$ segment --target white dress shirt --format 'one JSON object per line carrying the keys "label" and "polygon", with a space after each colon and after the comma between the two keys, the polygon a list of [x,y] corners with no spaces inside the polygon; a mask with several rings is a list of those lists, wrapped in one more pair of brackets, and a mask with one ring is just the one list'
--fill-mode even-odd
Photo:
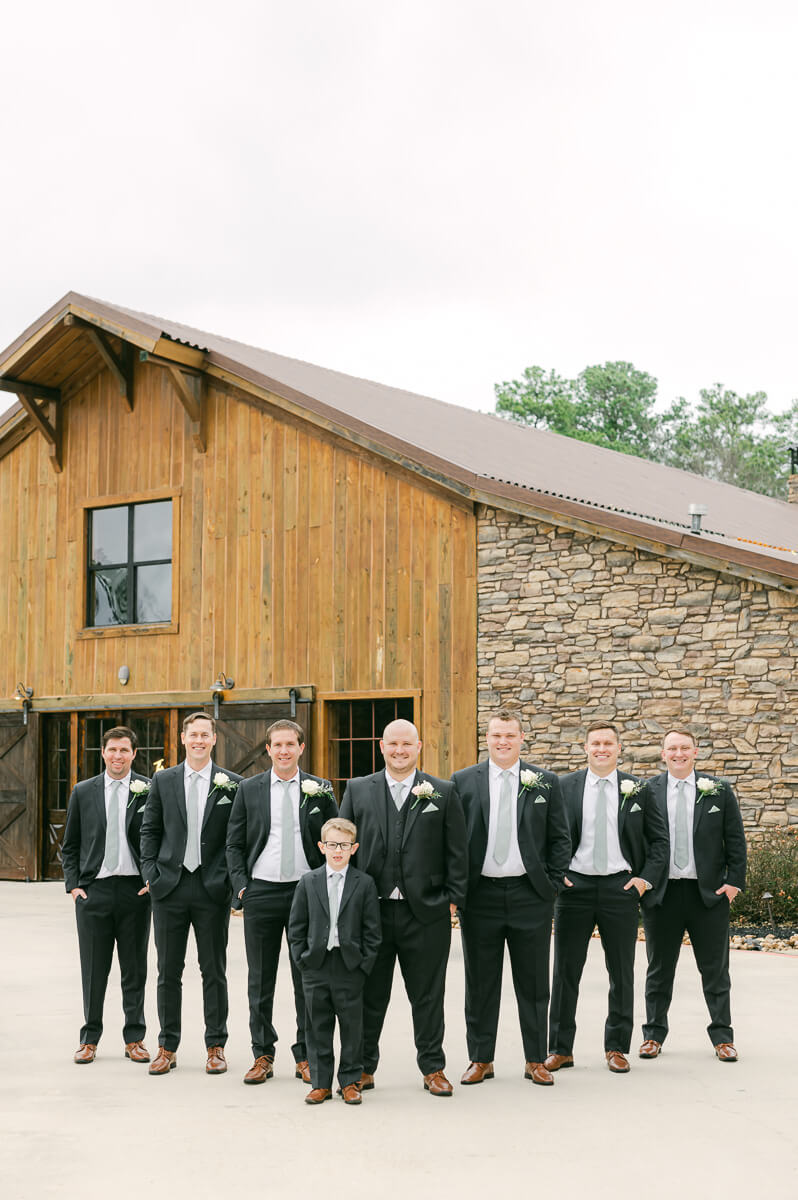
{"label": "white dress shirt", "polygon": [[593,860],[595,842],[596,810],[601,779],[605,778],[608,784],[607,797],[607,875],[614,874],[624,870],[631,871],[631,866],[622,853],[619,837],[618,820],[618,779],[616,770],[606,777],[599,777],[588,768],[585,780],[582,805],[582,828],[579,846],[569,865],[570,869],[586,875],[597,875]]}
{"label": "white dress shirt", "polygon": [[202,862],[201,842],[202,836],[202,826],[207,800],[211,785],[211,770],[212,764],[210,760],[200,771],[196,772],[191,769],[186,761],[184,769],[184,789],[186,804],[188,811],[190,785],[193,776],[197,776],[197,793],[196,797],[197,813],[197,848],[198,862]]}
{"label": "white dress shirt", "polygon": [[[292,828],[284,832],[282,812],[283,804],[283,782],[272,768],[270,776],[270,828],[266,845],[253,866],[252,877],[271,882],[297,882],[310,868],[303,849],[299,819],[300,793],[300,774],[298,769],[293,778],[288,782],[293,816]],[[281,875],[281,850],[283,836],[292,837],[294,842],[294,873],[288,877]]]}
{"label": "white dress shirt", "polygon": [[[332,911],[332,890],[333,886],[337,886],[338,890],[338,913],[340,913],[340,907],[345,886],[345,879],[349,866],[348,864],[336,872],[328,866],[326,873],[327,879],[328,905],[331,913]],[[338,933],[338,921],[336,915],[336,925],[332,932],[333,936],[333,943],[334,947],[339,947],[340,943]],[[341,882],[336,885],[332,884],[333,877],[340,877]]]}
{"label": "white dress shirt", "polygon": [[690,775],[683,781],[686,806],[688,861],[686,866],[680,868],[675,865],[674,860],[676,829],[677,783],[681,782],[668,773],[667,782],[667,802],[670,844],[669,879],[697,879],[693,842],[693,820],[696,796],[696,781],[694,771]]}
{"label": "white dress shirt", "polygon": [[[116,820],[118,828],[119,854],[119,862],[115,871],[109,871],[103,864],[95,877],[99,879],[115,876],[130,876],[138,874],[128,843],[125,829],[127,804],[130,796],[131,771],[121,780],[114,780],[105,772],[104,777],[104,796],[106,821]],[[111,810],[112,788],[113,783],[119,783],[115,813]],[[134,796],[133,803],[138,802],[138,798]]]}
{"label": "white dress shirt", "polygon": [[517,809],[520,772],[520,760],[507,769],[511,777],[511,826],[509,850],[506,861],[501,865],[496,862],[493,856],[496,840],[500,798],[504,769],[489,759],[489,783],[490,805],[487,846],[481,874],[493,878],[518,877],[527,873],[522,859],[518,842],[517,827]]}
{"label": "white dress shirt", "polygon": [[[386,768],[385,773],[386,782],[390,793],[396,805],[397,811],[400,811],[406,802],[415,779],[415,771],[409,776],[403,780],[396,780]],[[387,898],[391,900],[403,900],[404,896],[397,885]]]}

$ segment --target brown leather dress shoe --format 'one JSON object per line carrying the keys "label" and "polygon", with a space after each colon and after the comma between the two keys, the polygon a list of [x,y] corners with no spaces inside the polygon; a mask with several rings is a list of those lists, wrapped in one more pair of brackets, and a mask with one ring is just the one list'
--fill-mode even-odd
{"label": "brown leather dress shoe", "polygon": [[94,1061],[96,1054],[97,1044],[87,1044],[81,1043],[73,1058],[74,1062],[81,1065],[90,1063]]}
{"label": "brown leather dress shoe", "polygon": [[165,1050],[163,1047],[159,1047],[158,1053],[155,1059],[149,1066],[148,1073],[152,1075],[166,1075],[171,1070],[176,1068],[176,1053]]}
{"label": "brown leather dress shoe", "polygon": [[494,1074],[493,1063],[481,1063],[472,1061],[461,1077],[461,1084],[468,1085],[478,1084],[487,1079],[494,1079]]}
{"label": "brown leather dress shoe", "polygon": [[314,1088],[305,1096],[305,1103],[315,1105],[332,1099],[332,1093],[331,1089],[323,1088]]}
{"label": "brown leather dress shoe", "polygon": [[451,1097],[453,1094],[453,1089],[451,1084],[446,1077],[443,1071],[440,1070],[424,1076],[424,1089],[430,1092],[431,1096],[442,1097]]}
{"label": "brown leather dress shoe", "polygon": [[374,1076],[375,1075],[363,1072],[359,1081],[359,1085],[361,1092],[369,1090],[374,1090],[375,1085]]}
{"label": "brown leather dress shoe", "polygon": [[362,1097],[358,1085],[355,1083],[342,1086],[341,1093],[343,1099],[346,1104],[357,1105],[362,1104]]}
{"label": "brown leather dress shoe", "polygon": [[553,1085],[554,1081],[552,1074],[546,1067],[544,1063],[527,1062],[525,1065],[524,1077],[531,1080],[533,1083],[546,1086]]}
{"label": "brown leather dress shoe", "polygon": [[628,1061],[623,1052],[617,1051],[607,1051],[605,1055],[609,1070],[614,1073],[624,1073],[629,1072],[630,1066]]}
{"label": "brown leather dress shoe", "polygon": [[738,1061],[738,1055],[736,1049],[732,1043],[719,1044],[714,1047],[716,1055],[721,1062],[734,1062]]}
{"label": "brown leather dress shoe", "polygon": [[311,1081],[309,1063],[307,1060],[300,1060],[295,1065],[295,1078],[302,1080],[305,1084],[310,1085]]}
{"label": "brown leather dress shoe", "polygon": [[642,1059],[655,1059],[661,1052],[662,1048],[662,1044],[652,1039],[647,1039],[640,1047],[638,1056]]}
{"label": "brown leather dress shoe", "polygon": [[243,1079],[244,1084],[259,1084],[273,1077],[273,1056],[265,1055],[255,1059],[252,1067],[248,1070]]}
{"label": "brown leather dress shoe", "polygon": [[207,1047],[207,1052],[206,1073],[211,1074],[221,1074],[227,1072],[227,1065],[223,1047],[219,1046]]}
{"label": "brown leather dress shoe", "polygon": [[135,1062],[142,1063],[148,1063],[150,1060],[150,1055],[141,1041],[125,1044],[125,1056]]}
{"label": "brown leather dress shoe", "polygon": [[544,1061],[543,1066],[550,1072],[554,1072],[561,1069],[572,1068],[574,1065],[574,1060],[572,1055],[563,1055],[556,1053],[550,1053]]}

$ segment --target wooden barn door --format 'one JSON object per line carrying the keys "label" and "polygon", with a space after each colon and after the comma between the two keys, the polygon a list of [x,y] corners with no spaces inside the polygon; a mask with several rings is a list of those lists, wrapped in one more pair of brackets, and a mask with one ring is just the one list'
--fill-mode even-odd
{"label": "wooden barn door", "polygon": [[311,715],[309,702],[298,703],[296,716],[292,718],[289,702],[240,705],[223,704],[217,727],[217,745],[214,752],[214,760],[218,760],[221,766],[244,776],[251,776],[268,769],[271,765],[265,743],[266,732],[271,723],[281,718],[294,719],[305,731],[305,751],[299,766],[306,771],[311,760],[310,729]]}
{"label": "wooden barn door", "polygon": [[33,880],[39,878],[38,867],[39,792],[38,785],[38,715],[30,712],[27,725],[23,724],[22,713],[2,713],[0,717],[0,880]]}

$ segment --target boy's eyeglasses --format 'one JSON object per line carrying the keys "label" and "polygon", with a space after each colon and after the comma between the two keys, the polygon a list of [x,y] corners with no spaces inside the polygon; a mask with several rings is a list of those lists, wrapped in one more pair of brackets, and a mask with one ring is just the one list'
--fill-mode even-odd
{"label": "boy's eyeglasses", "polygon": [[326,848],[332,851],[339,850],[351,850],[353,846],[353,842],[342,842],[326,841],[324,844]]}

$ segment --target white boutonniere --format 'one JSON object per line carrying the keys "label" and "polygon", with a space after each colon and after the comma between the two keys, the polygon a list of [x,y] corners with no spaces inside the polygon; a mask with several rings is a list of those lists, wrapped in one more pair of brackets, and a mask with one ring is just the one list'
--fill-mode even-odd
{"label": "white boutonniere", "polygon": [[537,772],[527,769],[523,769],[520,772],[521,793],[526,790],[549,788],[549,784],[544,778],[541,772]]}
{"label": "white boutonniere", "polygon": [[430,781],[426,780],[411,789],[412,793],[416,798],[411,806],[411,811],[414,809],[421,799],[433,800],[441,797],[440,793],[435,790],[434,786]]}
{"label": "white boutonniere", "polygon": [[238,783],[230,779],[228,775],[219,770],[213,777],[213,783],[214,787],[224,791],[233,792],[237,791]]}
{"label": "white boutonniere", "polygon": [[696,790],[697,788],[696,800],[697,804],[703,796],[710,796],[719,794],[722,781],[714,780],[704,777],[699,777],[696,782]]}
{"label": "white boutonniere", "polygon": [[[300,807],[304,808],[309,797],[315,798],[324,796],[334,800],[334,794],[329,783],[306,778],[301,781],[301,790],[303,794],[303,798]],[[320,812],[317,806],[312,812]]]}
{"label": "white boutonniere", "polygon": [[135,799],[146,795],[149,791],[151,786],[149,781],[137,780],[133,780],[130,785],[129,790],[129,796],[127,806],[128,809]]}
{"label": "white boutonniere", "polygon": [[[622,795],[622,809],[627,800],[638,794],[642,789],[642,783],[631,779],[620,780],[620,791]],[[640,810],[638,804],[630,811]]]}

